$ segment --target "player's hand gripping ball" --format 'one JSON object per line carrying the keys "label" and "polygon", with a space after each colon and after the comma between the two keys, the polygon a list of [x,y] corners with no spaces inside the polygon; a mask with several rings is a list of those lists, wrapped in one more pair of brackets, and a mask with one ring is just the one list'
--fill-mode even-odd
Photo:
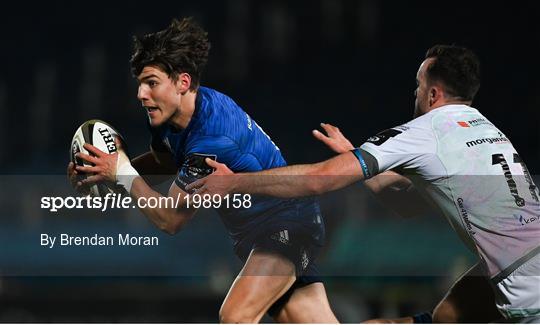
{"label": "player's hand gripping ball", "polygon": [[70,156],[71,162],[68,168],[68,173],[71,183],[75,186],[80,193],[87,195],[104,197],[107,193],[119,193],[123,191],[123,188],[111,182],[101,182],[85,186],[76,187],[77,183],[91,175],[78,172],[73,168],[76,166],[92,166],[94,165],[76,156],[79,152],[90,155],[93,155],[84,148],[84,144],[90,144],[102,151],[106,153],[111,154],[120,150],[119,145],[124,149],[125,147],[125,142],[123,138],[112,126],[101,120],[94,119],[85,122],[76,131],[71,144]]}

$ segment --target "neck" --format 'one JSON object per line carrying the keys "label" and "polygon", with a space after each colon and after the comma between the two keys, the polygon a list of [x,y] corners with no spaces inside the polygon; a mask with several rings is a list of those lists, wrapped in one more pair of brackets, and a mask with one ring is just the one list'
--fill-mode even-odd
{"label": "neck", "polygon": [[433,110],[443,106],[450,105],[466,105],[470,106],[472,102],[471,101],[455,100],[446,100],[438,102],[434,103],[431,107],[430,106],[426,113]]}
{"label": "neck", "polygon": [[174,127],[178,129],[185,129],[188,125],[192,117],[195,110],[195,107],[197,92],[195,91],[188,90],[185,94],[181,96],[180,103],[176,111],[172,117],[169,123]]}

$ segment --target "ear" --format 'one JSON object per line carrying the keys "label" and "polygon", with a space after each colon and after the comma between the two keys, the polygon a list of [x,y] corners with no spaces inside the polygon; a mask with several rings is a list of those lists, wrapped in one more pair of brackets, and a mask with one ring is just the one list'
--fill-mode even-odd
{"label": "ear", "polygon": [[441,87],[437,85],[432,85],[434,86],[431,86],[428,92],[428,103],[430,107],[439,104],[443,101],[444,97],[444,93],[442,88]]}
{"label": "ear", "polygon": [[191,76],[187,73],[181,73],[178,77],[178,78],[175,85],[177,94],[183,94],[189,90],[191,85]]}

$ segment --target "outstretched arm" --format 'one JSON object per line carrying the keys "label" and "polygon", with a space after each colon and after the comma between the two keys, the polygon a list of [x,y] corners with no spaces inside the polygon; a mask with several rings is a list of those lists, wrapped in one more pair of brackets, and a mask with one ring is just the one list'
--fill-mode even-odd
{"label": "outstretched arm", "polygon": [[223,164],[207,159],[206,163],[217,170],[212,175],[191,184],[188,189],[197,189],[197,193],[225,194],[230,193],[245,193],[260,194],[286,198],[316,195],[339,189],[363,179],[363,173],[358,160],[353,153],[347,152],[322,162],[311,164],[295,165],[261,171],[262,172],[234,174]]}

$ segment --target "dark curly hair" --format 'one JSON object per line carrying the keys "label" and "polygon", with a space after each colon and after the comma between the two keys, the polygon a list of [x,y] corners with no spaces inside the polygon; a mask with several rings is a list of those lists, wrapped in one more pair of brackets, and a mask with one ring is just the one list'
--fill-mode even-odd
{"label": "dark curly hair", "polygon": [[446,92],[449,96],[468,101],[472,101],[480,87],[480,65],[477,56],[470,50],[466,48],[454,45],[435,45],[428,50],[425,57],[426,59],[431,58],[435,59],[426,70],[428,82],[441,82]]}
{"label": "dark curly hair", "polygon": [[134,36],[134,53],[130,61],[132,73],[136,78],[141,73],[145,66],[156,66],[166,73],[172,80],[176,80],[181,73],[188,73],[191,77],[191,90],[196,90],[200,83],[201,73],[207,62],[210,48],[210,44],[207,37],[207,33],[190,17],[181,20],[173,19],[171,23],[166,29],[140,37]]}

